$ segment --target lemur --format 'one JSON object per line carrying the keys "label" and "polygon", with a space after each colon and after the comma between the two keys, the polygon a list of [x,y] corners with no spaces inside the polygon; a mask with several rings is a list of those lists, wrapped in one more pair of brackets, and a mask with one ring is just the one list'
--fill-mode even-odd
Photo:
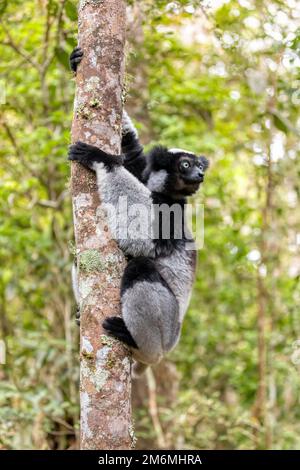
{"label": "lemur", "polygon": [[[112,206],[117,209],[120,197],[127,196],[127,204],[129,208],[136,204],[143,205],[149,213],[156,214],[151,220],[152,224],[158,224],[158,233],[139,238],[131,236],[121,238],[117,235],[108,211],[108,224],[120,247],[129,261],[124,271],[121,283],[121,305],[122,317],[115,316],[106,318],[102,324],[106,332],[126,344],[131,349],[134,359],[133,375],[138,376],[150,365],[158,363],[164,355],[175,347],[180,337],[181,327],[188,305],[194,279],[196,266],[196,253],[192,238],[185,226],[185,212],[186,198],[196,192],[203,181],[209,162],[204,156],[197,156],[192,152],[181,149],[156,146],[146,155],[140,142],[137,131],[127,113],[123,111],[122,130],[121,155],[111,155],[96,147],[79,141],[69,147],[68,160],[78,162],[95,172],[103,206]],[[183,229],[180,236],[176,236],[178,221],[170,217],[170,236],[166,239],[162,235],[163,227],[159,212],[162,206],[172,209],[176,204],[181,210],[179,224]],[[77,46],[70,57],[71,68],[75,73],[83,55],[82,50]]]}

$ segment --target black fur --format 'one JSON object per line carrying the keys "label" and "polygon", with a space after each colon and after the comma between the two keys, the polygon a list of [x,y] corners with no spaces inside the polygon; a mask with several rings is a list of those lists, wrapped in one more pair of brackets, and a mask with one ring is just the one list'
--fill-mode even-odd
{"label": "black fur", "polygon": [[145,156],[143,152],[143,148],[139,141],[133,132],[129,131],[124,135],[122,137],[122,153],[124,156],[124,167],[139,180],[143,182],[143,173],[145,169],[146,163]]}
{"label": "black fur", "polygon": [[71,70],[76,73],[77,69],[78,66],[81,61],[83,56],[83,52],[81,48],[80,47],[76,47],[72,52],[69,59],[70,65]]}
{"label": "black fur", "polygon": [[[169,151],[166,147],[160,146],[155,146],[146,157],[147,163],[143,175],[143,180],[146,184],[152,172],[157,172],[161,170],[165,170],[168,176],[164,186],[162,194],[167,196],[174,200],[180,200],[195,193],[204,179],[204,174],[209,165],[208,160],[203,156],[198,157],[195,155],[184,151],[176,153]],[[186,169],[181,168],[181,163],[184,161],[189,162],[190,166]]]}
{"label": "black fur", "polygon": [[112,171],[116,166],[120,166],[123,164],[123,160],[122,156],[118,155],[110,155],[96,147],[79,141],[69,147],[68,159],[72,161],[76,161],[80,163],[84,166],[90,169],[93,169],[93,163],[103,163],[105,167],[108,171]]}
{"label": "black fur", "polygon": [[123,295],[127,289],[133,287],[135,283],[145,281],[152,283],[158,282],[164,285],[168,289],[170,290],[169,286],[159,273],[156,268],[155,263],[150,259],[146,257],[136,257],[129,261],[126,267],[122,278],[121,289],[121,295]]}
{"label": "black fur", "polygon": [[[182,150],[156,146],[146,155],[128,115],[124,114],[122,125],[122,155],[110,155],[96,147],[80,142],[69,147],[69,159],[79,162],[88,168],[98,170],[94,163],[103,163],[108,173],[121,165],[149,189],[142,188],[123,168],[106,175],[107,181],[104,178],[106,202],[115,201],[116,196],[128,195],[133,205],[141,193],[148,207],[154,210],[153,235],[135,246],[135,238],[120,240],[120,246],[129,260],[123,274],[121,285],[121,303],[124,317],[110,317],[104,320],[103,327],[107,333],[134,349],[138,349],[138,355],[133,354],[136,360],[148,364],[156,363],[163,355],[174,347],[179,339],[181,325],[195,274],[196,252],[186,245],[194,240],[185,231],[185,213],[186,197],[195,193],[204,179],[204,174],[208,166],[208,160],[204,157]],[[71,55],[70,60],[71,69],[75,72],[83,56],[81,48],[76,48]],[[115,178],[119,178],[122,183],[114,185]],[[164,215],[168,216],[168,220],[164,220]],[[142,283],[143,290],[138,283]]]}
{"label": "black fur", "polygon": [[[122,155],[124,155],[124,167],[138,179],[143,182],[143,178],[142,176],[145,169],[146,163],[145,156],[143,152],[143,148],[134,132],[128,131],[122,135]],[[71,70],[76,73],[78,65],[79,65],[83,57],[83,53],[82,49],[78,45],[72,52],[69,59],[70,65]],[[89,168],[89,165],[84,165]]]}
{"label": "black fur", "polygon": [[[155,205],[154,213],[153,228],[155,248],[157,256],[168,256],[172,254],[174,250],[179,249],[184,247],[186,242],[192,241],[192,239],[188,239],[185,234],[185,209],[186,199],[184,198],[175,201],[168,196],[160,193],[153,192],[152,195],[153,204]],[[167,206],[171,209],[177,206],[180,211],[181,217],[180,219],[174,216],[174,212],[170,209],[170,217],[168,221],[169,228],[170,230],[168,239],[164,237],[163,229],[165,226],[165,222],[163,219],[163,212],[160,210],[162,205]]]}
{"label": "black fur", "polygon": [[115,317],[109,317],[104,320],[102,324],[103,328],[111,335],[117,339],[123,342],[129,346],[137,349],[138,347],[135,341],[126,326],[123,319],[120,317]]}

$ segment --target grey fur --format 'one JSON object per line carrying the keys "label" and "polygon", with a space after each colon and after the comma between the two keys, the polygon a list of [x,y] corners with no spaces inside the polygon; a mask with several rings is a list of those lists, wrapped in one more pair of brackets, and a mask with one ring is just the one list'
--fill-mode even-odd
{"label": "grey fur", "polygon": [[158,270],[161,275],[169,285],[177,300],[179,307],[179,321],[182,323],[185,313],[189,303],[192,288],[194,280],[194,269],[190,269],[195,265],[196,251],[183,249],[181,250],[177,250],[171,255],[167,257],[158,257],[155,262]]}
{"label": "grey fur", "polygon": [[166,287],[160,283],[152,283],[143,281],[137,283],[131,288],[125,291],[122,297],[122,314],[126,325],[137,344],[139,349],[134,352],[135,359],[143,363],[150,364],[154,364],[160,361],[163,356],[174,347],[178,340],[180,327],[178,303],[172,292]]}
{"label": "grey fur", "polygon": [[[155,216],[154,200],[157,194],[170,195],[172,201],[167,204],[169,212],[173,210],[172,199],[176,199],[169,186],[169,169],[159,169],[159,164],[144,178],[142,158],[149,158],[143,155],[142,148],[138,140],[138,133],[127,113],[124,110],[122,122],[122,133],[127,139],[125,146],[131,162],[132,159],[140,165],[142,177],[134,176],[127,167],[92,163],[96,176],[103,207],[107,213],[107,221],[113,237],[125,254],[135,258],[142,257],[141,260],[135,260],[131,271],[124,274],[121,301],[125,332],[123,336],[118,336],[115,330],[115,336],[124,340],[124,335],[132,336],[130,344],[135,362],[132,374],[136,376],[143,372],[147,366],[159,362],[163,356],[175,347],[180,337],[182,322],[188,306],[194,280],[196,261],[196,254],[191,237],[185,229],[185,236],[179,237],[180,243],[176,244],[177,236],[169,240],[171,248],[164,252],[164,244],[161,239],[157,241],[153,233],[154,222],[158,220]],[[140,206],[144,211],[145,217],[138,230],[122,234],[122,220],[127,230],[138,217],[130,210]],[[73,289],[78,303],[79,297],[76,267],[72,268]],[[168,153],[176,154],[184,153],[194,155],[190,152],[180,149],[170,149]],[[185,182],[181,182],[179,186],[173,186],[175,190],[183,190]],[[197,165],[204,173],[208,165],[206,160],[206,166]],[[133,136],[133,143],[128,143],[128,134]],[[158,205],[160,211],[164,205],[164,198]],[[124,204],[120,205],[120,201],[125,198]],[[140,181],[147,182],[147,187]],[[167,152],[163,147],[161,152]],[[180,218],[180,228],[183,223]],[[125,150],[125,161],[127,155]]]}
{"label": "grey fur", "polygon": [[[153,259],[158,271],[169,286],[170,290],[160,283],[139,282],[125,292],[122,297],[122,315],[127,327],[139,348],[132,350],[135,360],[144,364],[154,364],[160,361],[165,354],[175,347],[179,339],[182,321],[187,308],[194,278],[194,260],[195,252],[183,249],[174,251],[173,255],[166,257],[155,257],[155,245],[149,235],[149,226],[145,228],[144,239],[119,238],[116,231],[115,222],[110,216],[110,210],[107,210],[107,220],[114,237],[125,254],[133,256],[145,256]],[[152,204],[150,190],[141,183],[122,167],[118,167],[113,171],[107,172],[102,164],[98,163],[94,165],[103,204],[106,209],[110,205],[117,209],[120,197],[126,195],[129,207],[135,204],[143,204],[150,217]],[[155,179],[161,182],[166,177],[165,172]],[[122,214],[118,213],[118,219],[122,219]]]}
{"label": "grey fur", "polygon": [[[154,257],[155,253],[155,247],[153,242],[149,236],[151,225],[151,210],[152,204],[150,191],[123,167],[118,167],[113,171],[107,172],[102,163],[96,163],[93,167],[96,172],[100,193],[104,208],[107,210],[107,218],[108,224],[113,235],[120,247],[126,255],[130,255],[135,257],[140,256],[145,256]],[[148,218],[148,224],[141,227],[141,232],[138,238],[133,238],[129,232],[127,238],[120,238],[119,232],[121,219],[126,220],[126,214],[122,214],[120,210],[120,198],[127,196],[127,208],[130,209],[134,205],[139,205],[145,208],[145,213]],[[117,227],[115,218],[112,220],[110,208],[115,208],[115,214],[118,210]],[[127,225],[130,228],[131,220],[129,215]],[[132,222],[135,216],[132,215]]]}
{"label": "grey fur", "polygon": [[[155,257],[155,245],[149,235],[149,224],[145,229],[144,236],[137,239],[127,238],[119,238],[116,232],[114,222],[110,217],[110,211],[107,211],[108,223],[112,232],[120,247],[126,255],[136,256],[145,256],[154,259],[158,271],[169,286],[170,290],[160,283],[139,282],[125,292],[122,297],[122,316],[127,327],[139,348],[133,350],[133,355],[137,363],[148,364],[154,364],[160,361],[164,355],[175,347],[180,337],[181,326],[189,301],[194,278],[195,252],[184,249],[174,251],[173,255],[166,257]],[[94,164],[102,200],[105,208],[111,205],[116,209],[119,202],[119,198],[126,195],[129,208],[135,204],[143,204],[150,218],[152,203],[150,190],[162,191],[167,175],[165,169],[151,174],[146,187],[122,167],[118,167],[113,171],[107,172],[102,164]],[[137,376],[140,367],[136,363],[134,369]],[[122,219],[122,214],[118,213],[118,219]]]}
{"label": "grey fur", "polygon": [[167,178],[167,173],[164,169],[159,171],[155,171],[151,172],[149,178],[147,182],[147,186],[150,191],[153,191],[162,192]]}

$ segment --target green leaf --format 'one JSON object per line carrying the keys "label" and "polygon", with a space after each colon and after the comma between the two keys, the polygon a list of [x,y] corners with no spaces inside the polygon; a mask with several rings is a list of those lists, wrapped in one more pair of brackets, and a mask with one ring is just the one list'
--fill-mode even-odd
{"label": "green leaf", "polygon": [[60,47],[56,47],[55,50],[55,55],[57,59],[65,68],[69,69],[69,54],[64,49]]}
{"label": "green leaf", "polygon": [[5,11],[7,7],[8,3],[8,0],[0,0],[0,15],[2,15]]}
{"label": "green leaf", "polygon": [[71,1],[67,0],[65,4],[65,10],[66,14],[70,20],[75,21],[77,20],[77,9],[76,7]]}
{"label": "green leaf", "polygon": [[72,48],[76,47],[77,43],[77,40],[72,36],[67,37],[65,39],[66,43],[72,47]]}
{"label": "green leaf", "polygon": [[288,128],[286,124],[282,118],[277,114],[273,114],[273,121],[276,128],[281,131],[285,133],[286,135],[288,132]]}

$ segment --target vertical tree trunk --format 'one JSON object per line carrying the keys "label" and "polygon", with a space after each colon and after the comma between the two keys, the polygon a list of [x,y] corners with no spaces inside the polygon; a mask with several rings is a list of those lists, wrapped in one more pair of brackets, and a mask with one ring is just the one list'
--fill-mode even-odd
{"label": "vertical tree trunk", "polygon": [[[272,431],[270,424],[270,413],[268,405],[268,395],[267,382],[270,372],[270,366],[268,363],[268,351],[269,347],[267,333],[272,324],[270,317],[271,303],[271,297],[267,281],[264,275],[258,269],[257,276],[257,320],[258,342],[258,384],[254,414],[263,426],[265,440],[264,445],[264,449],[271,449],[273,440]],[[270,235],[272,228],[273,197],[273,167],[270,152],[270,148],[272,141],[272,130],[269,130],[270,136],[269,148],[267,154],[267,173],[263,188],[265,193],[265,201],[261,211],[262,222],[259,249],[261,256],[260,268],[267,268],[268,276],[272,276],[269,255],[272,251],[270,244]]]}
{"label": "vertical tree trunk", "polygon": [[[96,183],[95,175],[78,164],[73,163],[71,180],[80,300],[81,320],[81,361],[80,384],[81,416],[81,449],[126,449],[131,447],[132,441],[131,418],[131,404],[130,359],[128,351],[118,342],[103,334],[102,321],[107,316],[120,314],[119,296],[120,278],[124,268],[124,258],[115,242],[111,239],[100,204]],[[72,141],[80,140],[98,146],[111,153],[120,153],[120,131],[122,107],[122,87],[124,70],[125,14],[125,0],[81,0],[79,4],[79,37],[78,42],[85,54],[77,72],[77,84],[72,131]]]}

